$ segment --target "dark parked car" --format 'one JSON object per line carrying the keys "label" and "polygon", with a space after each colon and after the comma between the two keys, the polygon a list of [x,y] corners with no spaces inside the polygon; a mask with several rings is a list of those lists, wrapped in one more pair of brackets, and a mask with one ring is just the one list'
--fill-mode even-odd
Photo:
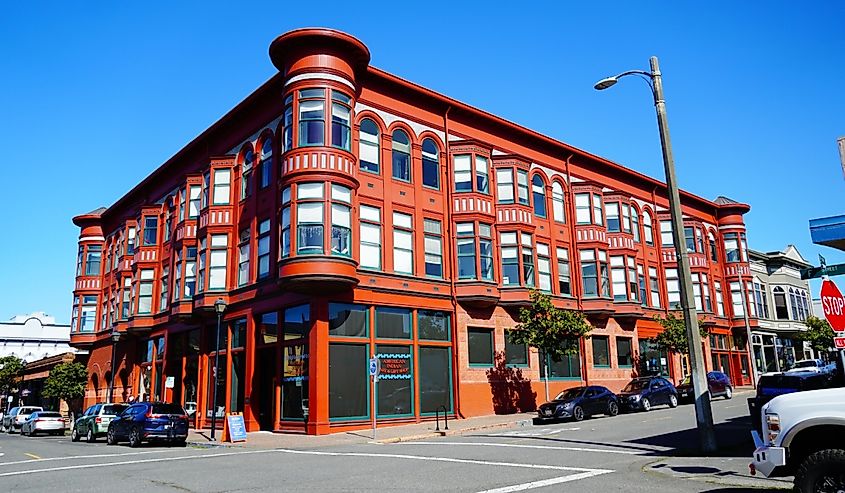
{"label": "dark parked car", "polygon": [[188,433],[188,420],[187,413],[181,405],[176,404],[141,402],[130,406],[110,422],[107,433],[107,443],[112,446],[125,439],[133,447],[139,447],[143,441],[163,441],[180,446],[185,446]]}
{"label": "dark parked car", "polygon": [[631,380],[618,395],[619,404],[621,409],[626,410],[637,410],[650,411],[654,406],[665,404],[672,408],[678,406],[678,394],[673,384],[664,378],[656,377],[642,377]]}
{"label": "dark parked car", "polygon": [[617,416],[619,409],[616,395],[606,388],[601,386],[588,386],[586,387],[577,387],[566,390],[557,395],[552,401],[542,404],[538,410],[538,420],[573,418],[576,422],[593,415],[602,414],[610,416]]}
{"label": "dark parked car", "polygon": [[[725,373],[717,371],[707,372],[706,376],[711,399],[721,396],[731,400],[733,391],[731,382],[729,378]],[[686,376],[676,388],[678,393],[678,397],[681,402],[694,401],[693,387],[690,376]]]}
{"label": "dark parked car", "polygon": [[836,385],[829,374],[810,372],[797,372],[793,373],[767,373],[760,376],[757,385],[757,391],[755,396],[747,400],[749,411],[754,429],[760,431],[762,426],[762,419],[761,412],[763,405],[778,396],[783,394],[828,388]]}

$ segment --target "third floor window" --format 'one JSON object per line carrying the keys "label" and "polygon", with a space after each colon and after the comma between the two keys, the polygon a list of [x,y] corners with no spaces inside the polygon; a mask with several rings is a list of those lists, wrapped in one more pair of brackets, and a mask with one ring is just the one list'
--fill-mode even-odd
{"label": "third floor window", "polygon": [[486,157],[470,154],[454,155],[454,170],[455,192],[470,192],[475,191],[480,193],[489,194],[489,163]]}

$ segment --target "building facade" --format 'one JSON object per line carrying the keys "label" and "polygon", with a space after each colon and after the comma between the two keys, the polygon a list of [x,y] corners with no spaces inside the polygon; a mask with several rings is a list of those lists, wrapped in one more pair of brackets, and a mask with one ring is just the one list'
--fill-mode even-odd
{"label": "building facade", "polygon": [[[80,229],[72,344],[91,349],[89,367],[101,382],[112,382],[111,358],[116,361],[115,399],[133,397],[197,404],[197,426],[208,426],[212,413],[243,412],[248,430],[304,430],[317,434],[367,427],[373,414],[384,424],[424,420],[439,411],[463,417],[531,409],[547,395],[541,379],[548,371],[551,393],[586,382],[619,390],[634,374],[661,373],[677,380],[684,376],[686,359],[658,351],[650,340],[661,328],[652,318],[680,308],[678,272],[664,184],[597,156],[549,138],[370,66],[368,48],[350,35],[326,29],[302,29],[280,36],[270,46],[270,57],[279,72],[112,206],[73,218]],[[709,370],[713,354],[738,385],[751,382],[745,332],[741,286],[751,281],[743,217],[750,207],[722,197],[713,202],[682,191],[686,245],[691,261],[697,306],[717,345],[704,341]],[[549,293],[557,306],[584,312],[594,327],[592,338],[580,341],[580,352],[559,363],[506,340],[533,288]],[[382,373],[375,386],[368,380],[368,359],[379,359]],[[216,337],[215,301],[226,302],[220,338]],[[90,388],[88,402],[105,394]]]}
{"label": "building facade", "polygon": [[28,363],[40,359],[71,351],[70,342],[71,326],[66,324],[57,324],[55,318],[42,312],[38,312],[30,314],[13,316],[9,321],[0,322],[0,357],[9,356],[16,356]]}
{"label": "building facade", "polygon": [[753,296],[750,296],[749,311],[758,321],[758,328],[752,332],[752,344],[755,366],[755,370],[759,373],[785,371],[791,368],[795,361],[812,357],[812,351],[793,337],[799,332],[805,329],[804,320],[813,313],[808,280],[802,280],[800,270],[812,267],[801,255],[794,245],[788,245],[784,250],[764,253],[752,250],[749,251]]}

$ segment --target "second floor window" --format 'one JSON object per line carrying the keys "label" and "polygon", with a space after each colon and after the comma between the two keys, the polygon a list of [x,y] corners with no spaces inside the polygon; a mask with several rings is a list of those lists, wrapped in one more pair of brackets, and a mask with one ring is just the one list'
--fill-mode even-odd
{"label": "second floor window", "polygon": [[87,252],[85,262],[85,276],[98,276],[100,272],[101,257],[102,253],[102,247],[98,245],[87,245]]}
{"label": "second floor window", "polygon": [[649,279],[650,301],[650,306],[657,308],[661,307],[659,278],[658,275],[657,268],[653,267],[648,268]]}
{"label": "second floor window", "polygon": [[435,189],[439,189],[439,156],[438,148],[433,139],[425,138],[422,144],[422,173],[423,185]]}
{"label": "second floor window", "polygon": [[381,209],[374,207],[365,205],[361,205],[359,209],[360,217],[360,231],[359,235],[360,241],[360,267],[364,268],[381,270]]}
{"label": "second floor window", "polygon": [[394,266],[394,271],[398,273],[409,274],[414,274],[413,263],[413,219],[411,215],[398,212],[393,212],[393,244],[394,250],[393,254]]}
{"label": "second floor window", "polygon": [[142,269],[140,273],[140,279],[138,289],[138,314],[150,314],[152,310],[152,301],[153,291],[154,273],[154,269]]}
{"label": "second floor window", "polygon": [[184,299],[188,299],[192,298],[196,291],[197,259],[197,247],[187,247],[186,252],[185,260],[184,295]]}
{"label": "second floor window", "polygon": [[365,171],[378,174],[380,171],[380,162],[379,129],[376,123],[370,119],[363,119],[360,124],[359,141],[359,164],[361,169]]}
{"label": "second floor window", "polygon": [[266,219],[258,223],[257,250],[257,279],[263,279],[269,276],[270,272],[270,219]]}
{"label": "second floor window", "polygon": [[392,178],[406,182],[411,182],[411,152],[410,140],[408,136],[404,131],[397,129],[392,133]]}
{"label": "second floor window", "polygon": [[545,184],[543,180],[539,175],[535,175],[532,179],[532,186],[533,206],[535,215],[542,218],[547,217],[546,204]]}
{"label": "second floor window", "polygon": [[538,285],[540,290],[550,293],[552,291],[551,268],[550,250],[549,245],[541,243],[537,243],[537,269]]}
{"label": "second floor window", "polygon": [[676,310],[681,308],[681,299],[679,278],[677,269],[672,268],[665,269],[667,292],[668,302],[670,310]]}
{"label": "second floor window", "polygon": [[227,257],[228,237],[225,233],[220,235],[214,234],[210,236],[209,266],[208,285],[208,290],[217,290],[226,289],[227,284],[226,280],[227,274]]}
{"label": "second floor window", "polygon": [[351,119],[351,98],[339,91],[331,90],[332,100],[332,124],[331,128],[332,134],[332,146],[349,151],[351,144],[351,127],[350,123]]}
{"label": "second floor window", "polygon": [[238,286],[243,286],[249,283],[250,271],[250,241],[251,237],[249,227],[241,231],[239,235],[238,258]]}
{"label": "second floor window", "polygon": [[303,254],[314,253],[323,253],[324,233],[323,225],[324,221],[324,183],[301,183],[297,185],[297,237],[297,253]]}
{"label": "second floor window", "polygon": [[331,225],[332,223],[331,251],[333,255],[347,256],[351,256],[351,219],[350,215],[351,207],[351,189],[337,184],[331,184]]}
{"label": "second floor window", "polygon": [[143,242],[141,245],[146,246],[156,245],[157,241],[157,234],[158,218],[153,216],[146,216],[144,219]]}
{"label": "second floor window", "polygon": [[584,297],[599,297],[610,298],[610,285],[607,258],[607,253],[603,250],[581,250],[579,253],[581,263],[582,285],[582,292]]}
{"label": "second floor window", "polygon": [[433,219],[424,219],[424,235],[425,273],[429,277],[442,278],[443,274],[442,259],[442,247],[441,222]]}
{"label": "second floor window", "polygon": [[568,250],[564,248],[557,248],[556,252],[557,256],[558,278],[558,284],[559,294],[568,296],[571,295],[571,277]]}

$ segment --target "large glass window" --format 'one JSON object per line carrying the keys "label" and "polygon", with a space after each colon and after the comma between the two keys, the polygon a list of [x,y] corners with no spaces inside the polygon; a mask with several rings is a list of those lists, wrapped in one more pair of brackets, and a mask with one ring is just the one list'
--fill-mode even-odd
{"label": "large glass window", "polygon": [[285,420],[300,419],[304,418],[304,411],[308,406],[308,387],[309,383],[308,374],[308,344],[288,344],[282,348],[283,354],[282,395],[281,419]]}
{"label": "large glass window", "polygon": [[457,244],[458,276],[459,279],[476,279],[476,263],[475,238],[474,223],[470,222],[468,223],[456,223]]}
{"label": "large glass window", "polygon": [[468,361],[471,366],[492,366],[494,361],[493,354],[493,330],[481,328],[468,328]]}
{"label": "large glass window", "polygon": [[552,203],[553,207],[552,211],[554,220],[557,222],[565,223],[565,210],[564,193],[562,185],[558,182],[552,182]]}
{"label": "large glass window", "polygon": [[366,307],[358,305],[335,303],[329,303],[329,335],[333,336],[356,337],[367,337],[368,333],[368,311]]}
{"label": "large glass window", "polygon": [[508,336],[508,331],[506,331],[505,338],[505,363],[509,366],[528,366],[528,349],[525,343],[519,344],[511,342]]}
{"label": "large glass window", "polygon": [[158,225],[158,218],[154,216],[145,216],[144,219],[143,240],[142,246],[151,246],[157,244],[157,239],[158,233],[157,229]]}
{"label": "large glass window", "polygon": [[323,229],[324,215],[323,210],[324,183],[299,183],[297,187],[297,254],[323,254],[324,242]]}
{"label": "large glass window", "polygon": [[404,131],[396,129],[392,135],[392,177],[398,180],[407,182],[411,182],[411,176],[410,139]]}
{"label": "large glass window", "polygon": [[426,276],[438,278],[442,278],[443,274],[442,257],[442,247],[441,222],[433,219],[426,218],[424,221],[424,240],[425,272]]}
{"label": "large glass window", "polygon": [[380,338],[397,339],[411,339],[411,313],[409,309],[378,307],[375,309],[376,315],[376,337]]}
{"label": "large glass window", "polygon": [[413,219],[411,215],[398,212],[393,212],[393,236],[394,250],[393,254],[394,260],[394,271],[398,273],[409,274],[414,274],[413,263]]}
{"label": "large glass window", "polygon": [[454,155],[454,169],[455,191],[460,192],[472,191],[472,174],[471,163],[472,155],[468,154],[464,155]]}
{"label": "large glass window", "polygon": [[263,142],[261,149],[260,174],[259,186],[262,189],[269,187],[271,181],[272,171],[272,160],[273,151],[272,138],[267,136]]}
{"label": "large glass window", "polygon": [[596,367],[610,367],[609,350],[609,338],[606,336],[600,336],[594,335],[591,337],[593,353],[593,365]]}
{"label": "large glass window", "polygon": [[539,175],[535,175],[532,179],[532,191],[534,212],[536,216],[543,218],[547,217],[546,204],[545,183]]}
{"label": "large glass window", "polygon": [[98,245],[88,245],[87,247],[85,263],[85,276],[99,276],[102,252],[102,247]]}
{"label": "large glass window", "polygon": [[351,98],[339,91],[331,90],[332,100],[332,124],[331,128],[332,136],[332,146],[349,151],[351,145],[350,141],[351,127],[350,123],[351,119]]}
{"label": "large glass window", "polygon": [[361,205],[359,209],[360,217],[360,266],[364,268],[381,270],[381,212],[379,208],[369,206],[365,205]]}
{"label": "large glass window", "polygon": [[423,340],[450,341],[450,323],[449,314],[443,312],[424,310],[418,310],[417,314],[419,339]]}
{"label": "large glass window", "polygon": [[214,169],[214,176],[213,203],[215,205],[225,205],[230,203],[231,170],[227,169]]}
{"label": "large glass window", "polygon": [[367,367],[368,353],[368,346],[364,344],[351,344],[329,343],[329,417],[335,419],[351,419],[368,417],[369,399],[369,391]]}
{"label": "large glass window", "polygon": [[500,236],[501,253],[502,261],[502,271],[503,283],[505,286],[512,285],[520,285],[519,251],[516,232],[503,232]]}
{"label": "large glass window", "polygon": [[378,174],[380,170],[380,162],[379,129],[376,123],[369,119],[363,119],[360,125],[359,158],[360,168],[365,171]]}
{"label": "large glass window", "polygon": [[418,349],[419,357],[419,378],[420,414],[428,414],[436,412],[440,406],[444,406],[451,412],[452,408],[451,389],[451,347],[427,347],[423,346]]}
{"label": "large glass window", "polygon": [[393,417],[398,416],[409,416],[414,414],[413,403],[413,368],[411,346],[401,345],[384,345],[378,344],[376,348],[380,366],[380,373],[376,388],[377,416]]}
{"label": "large glass window", "polygon": [[617,365],[621,368],[629,368],[633,366],[632,343],[632,338],[618,337],[616,339]]}
{"label": "large glass window", "polygon": [[221,235],[211,235],[210,240],[209,275],[209,280],[208,284],[209,290],[222,289],[226,289],[227,284],[226,280],[227,274],[227,257],[228,237],[225,233]]}
{"label": "large glass window", "polygon": [[424,186],[439,189],[439,154],[438,147],[432,138],[425,138],[422,143],[422,178]]}
{"label": "large glass window", "polygon": [[270,219],[266,219],[258,222],[257,251],[258,254],[257,259],[258,270],[257,268],[257,278],[262,279],[268,277],[270,273]]}
{"label": "large glass window", "polygon": [[497,195],[498,203],[509,204],[514,202],[514,193],[513,172],[512,168],[496,169],[497,191]]}
{"label": "large glass window", "polygon": [[547,374],[550,379],[580,379],[581,375],[581,364],[580,345],[576,344],[575,348],[576,352],[573,354],[564,356],[558,361],[553,360],[550,356],[541,352],[540,357],[541,364],[540,371],[540,377],[545,378]]}
{"label": "large glass window", "polygon": [[324,113],[325,99],[325,91],[322,89],[306,89],[299,91],[299,146],[319,146],[324,145],[325,131],[324,133],[325,117]]}
{"label": "large glass window", "polygon": [[276,311],[263,314],[259,317],[259,326],[260,342],[264,344],[268,344],[277,343],[279,334],[278,318],[278,314]]}
{"label": "large glass window", "polygon": [[242,200],[252,195],[253,170],[254,162],[254,154],[251,149],[247,149],[243,154],[242,170],[241,177],[241,194],[240,199]]}
{"label": "large glass window", "polygon": [[332,230],[332,246],[331,250],[333,255],[347,256],[351,256],[351,189],[335,184],[331,184]]}

